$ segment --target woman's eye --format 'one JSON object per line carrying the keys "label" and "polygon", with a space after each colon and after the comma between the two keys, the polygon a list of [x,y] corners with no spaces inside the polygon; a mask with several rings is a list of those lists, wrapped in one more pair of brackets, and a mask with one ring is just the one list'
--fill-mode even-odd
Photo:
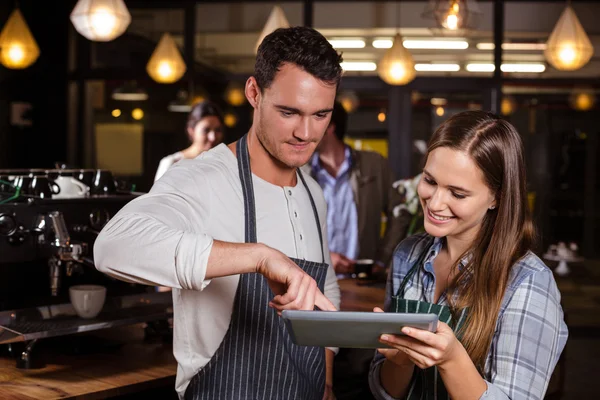
{"label": "woman's eye", "polygon": [[426,183],[430,185],[435,185],[435,182],[432,180],[428,178],[423,178]]}
{"label": "woman's eye", "polygon": [[458,193],[452,192],[452,194],[455,198],[459,199],[463,199],[467,196]]}

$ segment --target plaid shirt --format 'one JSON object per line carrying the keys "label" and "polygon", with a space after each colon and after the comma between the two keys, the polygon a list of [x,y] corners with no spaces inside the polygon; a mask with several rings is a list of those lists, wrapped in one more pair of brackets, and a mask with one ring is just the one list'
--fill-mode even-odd
{"label": "plaid shirt", "polygon": [[[506,291],[497,320],[496,328],[486,362],[484,378],[488,387],[480,399],[543,399],[552,373],[567,340],[568,332],[560,302],[560,294],[551,270],[535,255],[530,252],[513,266]],[[385,311],[389,310],[392,296],[396,294],[406,274],[417,261],[423,252],[427,252],[424,264],[406,285],[404,298],[419,300],[433,303],[435,287],[435,278],[433,263],[442,246],[442,240],[425,234],[419,234],[406,239],[395,250],[391,275],[388,279],[386,292]],[[385,358],[377,352],[372,363],[369,378],[371,389],[377,399],[392,399],[382,386],[379,377],[379,370]],[[447,299],[444,293],[437,303],[448,305]],[[458,267],[464,266],[468,260],[463,259]]]}

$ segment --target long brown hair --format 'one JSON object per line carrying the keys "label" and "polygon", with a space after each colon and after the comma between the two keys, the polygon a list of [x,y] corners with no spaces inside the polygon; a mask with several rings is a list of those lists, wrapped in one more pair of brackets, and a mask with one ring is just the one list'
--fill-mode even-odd
{"label": "long brown hair", "polygon": [[522,141],[516,129],[508,122],[491,113],[480,111],[467,111],[452,116],[439,127],[431,138],[428,148],[428,154],[436,148],[444,147],[463,152],[469,155],[482,172],[487,185],[495,196],[496,208],[487,212],[479,232],[471,247],[463,256],[470,255],[468,265],[457,272],[457,264],[452,268],[456,275],[449,284],[448,296],[453,314],[457,315],[462,308],[468,307],[468,317],[459,333],[462,343],[479,371],[483,372],[488,351],[495,331],[496,323],[512,266],[533,246],[534,230],[527,201],[525,167]]}

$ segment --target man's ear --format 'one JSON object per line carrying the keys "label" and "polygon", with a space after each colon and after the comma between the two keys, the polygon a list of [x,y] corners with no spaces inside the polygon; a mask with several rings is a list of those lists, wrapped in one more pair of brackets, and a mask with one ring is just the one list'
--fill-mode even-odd
{"label": "man's ear", "polygon": [[334,123],[330,123],[327,128],[325,132],[325,135],[334,135],[335,133],[335,125]]}
{"label": "man's ear", "polygon": [[245,86],[245,95],[248,101],[253,108],[257,108],[260,100],[261,92],[256,80],[253,76],[252,76],[247,79]]}

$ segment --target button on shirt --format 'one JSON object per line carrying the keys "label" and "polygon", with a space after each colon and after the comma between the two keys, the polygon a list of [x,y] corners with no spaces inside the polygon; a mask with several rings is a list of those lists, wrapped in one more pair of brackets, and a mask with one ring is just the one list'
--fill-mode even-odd
{"label": "button on shirt", "polygon": [[[205,279],[207,263],[214,240],[238,243],[244,243],[244,205],[236,158],[226,145],[222,144],[194,159],[184,159],[173,165],[152,188],[149,193],[133,200],[123,207],[108,223],[97,238],[94,248],[96,267],[102,272],[122,280],[157,286],[173,287],[174,319],[173,352],[178,363],[176,389],[181,398],[190,380],[215,354],[229,327],[234,300],[239,281],[239,274],[209,280]],[[322,231],[326,264],[331,264],[326,238],[325,211],[326,205],[318,184],[308,176],[304,177],[313,196],[322,226],[317,226],[308,194],[300,179],[295,187],[279,187],[253,175],[258,241],[276,249],[290,257],[320,262],[322,258],[318,229]],[[335,273],[330,265],[327,272],[324,294],[339,308],[340,294]]]}
{"label": "button on shirt", "polygon": [[[534,254],[529,252],[513,266],[497,320],[496,328],[486,362],[484,378],[488,387],[480,399],[509,400],[542,399],[545,392],[552,372],[567,341],[568,333],[560,303],[561,297],[551,270]],[[442,248],[442,239],[434,239],[425,233],[409,237],[402,242],[394,253],[391,279],[388,279],[384,309],[388,312],[391,302],[391,296],[396,294],[405,276],[424,251],[427,255],[424,263],[408,282],[405,288],[405,298],[433,303],[435,288],[435,273],[432,264]],[[378,352],[371,367],[369,382],[376,399],[381,400],[393,399],[382,386],[379,377],[379,370],[385,358]],[[444,293],[438,300],[438,304],[449,305]],[[469,259],[462,259],[458,267],[464,266]]]}
{"label": "button on shirt", "polygon": [[342,254],[349,259],[356,259],[359,253],[358,230],[358,218],[356,206],[350,180],[352,163],[350,149],[346,146],[345,153],[345,158],[338,172],[336,177],[332,177],[326,169],[322,167],[317,152],[311,160],[312,169],[317,181],[321,187],[327,204],[327,217],[329,249],[333,252]]}

